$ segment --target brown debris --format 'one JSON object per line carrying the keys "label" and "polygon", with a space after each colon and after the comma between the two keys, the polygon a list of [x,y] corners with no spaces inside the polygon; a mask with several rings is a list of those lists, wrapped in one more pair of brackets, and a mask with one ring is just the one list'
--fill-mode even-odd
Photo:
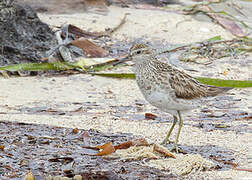
{"label": "brown debris", "polygon": [[165,156],[165,157],[169,157],[174,158],[176,157],[165,148],[156,144],[154,144],[154,146],[153,150]]}
{"label": "brown debris", "polygon": [[105,144],[100,146],[96,146],[96,148],[103,150],[101,151],[94,155],[99,156],[108,155],[113,153],[114,151],[115,153],[115,148],[113,147],[111,142],[109,142]]}
{"label": "brown debris", "polygon": [[155,120],[158,116],[154,115],[156,114],[149,113],[145,113],[145,119]]}
{"label": "brown debris", "polygon": [[223,160],[217,158],[219,157],[211,156],[209,158],[218,162],[228,165],[230,165],[234,168],[236,168],[238,165],[239,164],[233,163],[234,162]]}
{"label": "brown debris", "polygon": [[[24,179],[28,172],[32,172],[36,179],[56,178],[65,179],[67,177],[71,179],[77,176],[83,179],[129,179],[133,177],[139,179],[145,179],[149,178],[156,179],[170,179],[173,175],[168,175],[157,169],[142,165],[143,164],[128,161],[123,163],[119,158],[109,160],[100,156],[94,155],[99,151],[92,149],[88,149],[84,147],[83,136],[88,136],[91,143],[89,144],[102,144],[102,142],[126,142],[134,137],[126,134],[109,135],[95,130],[87,130],[79,129],[79,133],[75,134],[72,134],[73,128],[67,128],[43,125],[1,121],[0,124],[0,135],[3,140],[4,137],[6,146],[4,151],[0,151],[0,156],[3,162],[2,167],[0,167],[2,173],[0,179]],[[48,144],[40,144],[40,140],[42,140],[47,139],[51,142]],[[140,170],[141,174],[138,173]]]}
{"label": "brown debris", "polygon": [[86,39],[82,37],[83,38],[76,39],[78,40],[74,40],[70,43],[73,45],[82,49],[85,55],[89,57],[104,57],[108,55],[109,53],[109,52],[98,46],[92,42],[87,39]]}
{"label": "brown debris", "polygon": [[118,145],[114,146],[115,150],[120,149],[126,149],[132,146],[133,142],[132,144],[132,141],[128,141],[123,143],[122,143]]}
{"label": "brown debris", "polygon": [[191,12],[184,12],[184,14],[193,14],[198,12],[202,12],[204,13],[224,28],[231,32],[234,36],[241,37],[247,36],[246,35],[243,31],[234,21],[229,18],[222,16],[214,12],[214,10],[208,6],[206,5],[196,5]]}
{"label": "brown debris", "polygon": [[73,134],[77,134],[78,132],[78,128],[74,128],[72,131]]}
{"label": "brown debris", "polygon": [[83,30],[78,27],[71,24],[69,24],[69,28],[68,29],[69,33],[71,33],[75,35],[76,35],[77,38],[83,37],[88,38],[92,38],[96,39],[103,36],[110,36],[116,31],[124,24],[125,24],[126,20],[126,15],[124,15],[124,16],[119,24],[113,28],[109,28],[108,30],[99,32],[91,32]]}
{"label": "brown debris", "polygon": [[4,145],[0,145],[0,150],[3,151],[4,151],[5,146]]}
{"label": "brown debris", "polygon": [[145,140],[147,139],[141,138],[139,139],[133,139],[135,140],[125,142],[115,146],[113,147],[117,150],[118,149],[126,149],[132,146],[147,146],[151,145]]}

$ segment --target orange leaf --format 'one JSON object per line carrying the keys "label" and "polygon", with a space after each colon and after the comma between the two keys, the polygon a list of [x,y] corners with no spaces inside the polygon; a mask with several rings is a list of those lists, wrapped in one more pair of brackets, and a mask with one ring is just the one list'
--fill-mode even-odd
{"label": "orange leaf", "polygon": [[0,145],[0,150],[3,151],[4,151],[5,146],[4,145]]}
{"label": "orange leaf", "polygon": [[100,156],[112,154],[114,151],[115,153],[115,148],[113,147],[111,142],[109,142],[105,144],[100,146],[97,146],[95,147],[103,150],[97,153],[97,154],[94,155],[99,156]]}
{"label": "orange leaf", "polygon": [[73,134],[77,134],[78,132],[78,128],[74,128],[72,131]]}

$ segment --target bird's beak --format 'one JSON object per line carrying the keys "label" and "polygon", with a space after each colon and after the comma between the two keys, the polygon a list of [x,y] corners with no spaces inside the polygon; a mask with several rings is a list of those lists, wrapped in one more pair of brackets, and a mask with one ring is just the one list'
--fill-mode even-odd
{"label": "bird's beak", "polygon": [[117,65],[125,62],[131,60],[131,58],[128,54],[127,56],[120,58],[117,59],[119,60],[112,65],[115,66]]}

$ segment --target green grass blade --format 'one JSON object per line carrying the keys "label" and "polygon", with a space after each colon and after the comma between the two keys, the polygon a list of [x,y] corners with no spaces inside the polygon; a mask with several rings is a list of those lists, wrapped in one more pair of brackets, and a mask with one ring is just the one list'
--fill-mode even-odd
{"label": "green grass blade", "polygon": [[200,77],[195,78],[200,82],[204,84],[212,85],[222,87],[226,87],[241,88],[252,87],[252,81],[250,80],[228,80],[218,79],[210,78]]}
{"label": "green grass blade", "polygon": [[17,64],[4,66],[0,67],[0,71],[40,71],[57,70],[63,70],[76,68],[74,67],[76,66],[65,63],[55,62],[51,63],[45,62],[43,63],[29,63]]}
{"label": "green grass blade", "polygon": [[214,37],[208,39],[207,41],[210,41],[208,42],[212,41],[216,41],[221,40],[221,36],[219,34],[218,36],[214,36]]}
{"label": "green grass blade", "polygon": [[101,76],[105,77],[114,78],[129,79],[135,79],[135,74],[131,73],[90,73],[93,75]]}
{"label": "green grass blade", "polygon": [[[250,80],[227,80],[211,78],[201,77],[195,77],[198,81],[204,84],[205,84],[222,87],[226,87],[241,88],[252,87],[252,81]],[[92,73],[92,75],[96,75],[106,77],[114,78],[129,79],[135,79],[135,75],[132,73]]]}

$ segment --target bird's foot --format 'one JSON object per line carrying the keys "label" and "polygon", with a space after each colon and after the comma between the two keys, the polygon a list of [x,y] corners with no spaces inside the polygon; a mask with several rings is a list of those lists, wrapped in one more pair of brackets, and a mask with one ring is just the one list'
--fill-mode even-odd
{"label": "bird's foot", "polygon": [[161,143],[161,145],[165,145],[173,143],[173,142],[168,139],[164,139]]}
{"label": "bird's foot", "polygon": [[174,143],[173,146],[168,150],[172,152],[173,151],[175,151],[177,153],[184,153],[184,151],[182,149],[178,148],[177,144]]}

